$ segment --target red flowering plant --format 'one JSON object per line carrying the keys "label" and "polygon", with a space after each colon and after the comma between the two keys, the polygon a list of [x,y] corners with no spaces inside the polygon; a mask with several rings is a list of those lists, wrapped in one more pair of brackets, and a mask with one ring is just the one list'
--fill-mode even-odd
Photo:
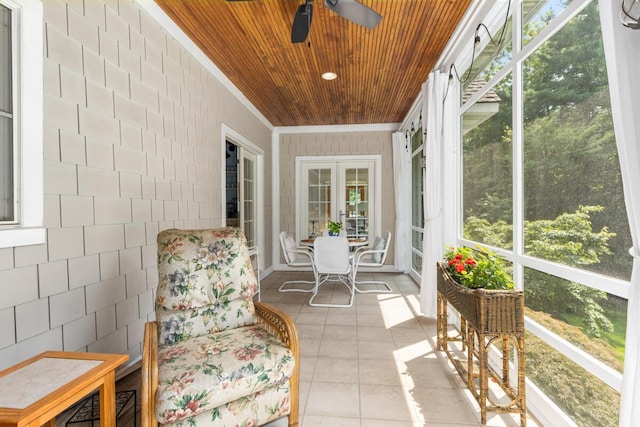
{"label": "red flowering plant", "polygon": [[476,250],[468,247],[457,247],[450,246],[445,253],[446,268],[453,279],[463,286],[469,288],[478,288],[508,290],[515,288],[510,275],[507,272],[504,260],[494,253],[485,248],[479,247]]}

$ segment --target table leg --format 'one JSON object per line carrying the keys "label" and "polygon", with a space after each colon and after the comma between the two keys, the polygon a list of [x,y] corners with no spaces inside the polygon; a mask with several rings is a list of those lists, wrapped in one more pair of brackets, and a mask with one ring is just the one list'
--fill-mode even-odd
{"label": "table leg", "polygon": [[116,423],[115,414],[116,410],[115,406],[115,372],[113,371],[105,375],[103,383],[99,390],[100,394],[100,418],[102,427],[115,427]]}

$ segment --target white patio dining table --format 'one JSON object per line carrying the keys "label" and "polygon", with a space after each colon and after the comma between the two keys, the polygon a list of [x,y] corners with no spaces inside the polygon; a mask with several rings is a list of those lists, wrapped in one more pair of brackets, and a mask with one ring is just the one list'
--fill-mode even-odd
{"label": "white patio dining table", "polygon": [[[367,245],[369,243],[368,239],[360,238],[350,238],[348,239],[350,248],[355,248]],[[315,239],[309,238],[307,239],[301,239],[300,244],[305,246],[312,247],[313,247]]]}

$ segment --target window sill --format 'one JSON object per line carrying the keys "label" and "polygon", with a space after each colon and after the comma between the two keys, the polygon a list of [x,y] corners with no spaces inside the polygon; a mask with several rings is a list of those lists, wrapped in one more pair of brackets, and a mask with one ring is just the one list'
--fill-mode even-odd
{"label": "window sill", "polygon": [[14,228],[0,229],[0,248],[2,248],[41,244],[45,242],[46,230],[44,227],[16,227]]}

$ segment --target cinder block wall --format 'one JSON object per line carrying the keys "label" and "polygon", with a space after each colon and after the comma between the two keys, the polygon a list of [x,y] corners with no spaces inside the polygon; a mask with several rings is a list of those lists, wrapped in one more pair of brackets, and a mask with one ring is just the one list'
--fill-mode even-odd
{"label": "cinder block wall", "polygon": [[[305,156],[380,155],[382,160],[381,169],[382,183],[381,181],[382,210],[381,226],[383,231],[390,231],[395,236],[395,202],[393,181],[392,131],[363,131],[361,132],[328,132],[289,134],[281,134],[279,152],[280,193],[279,197],[280,209],[280,216],[279,220],[280,230],[295,233],[295,214],[297,210],[295,190],[296,174],[296,157]],[[394,265],[394,239],[393,239],[384,265]],[[280,252],[280,262],[284,264],[284,259]]]}
{"label": "cinder block wall", "polygon": [[[46,244],[0,249],[0,370],[45,350],[60,350],[129,353],[131,360],[140,355],[144,321],[153,318],[154,292],[157,282],[155,237],[160,230],[173,227],[188,228],[216,227],[222,225],[222,193],[221,126],[222,122],[265,150],[265,200],[271,200],[271,132],[145,11],[131,0],[45,0],[44,6],[44,172]],[[271,241],[271,210],[263,212],[266,243]],[[266,244],[264,260],[271,260],[271,246]]]}

